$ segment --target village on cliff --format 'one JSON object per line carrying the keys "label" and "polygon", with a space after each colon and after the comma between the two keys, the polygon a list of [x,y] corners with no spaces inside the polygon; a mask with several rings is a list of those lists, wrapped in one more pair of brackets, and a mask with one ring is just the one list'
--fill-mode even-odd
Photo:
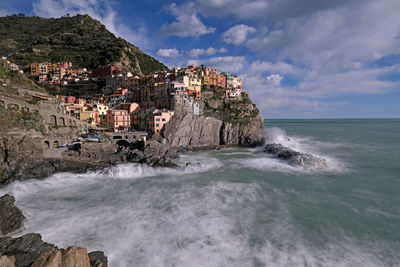
{"label": "village on cliff", "polygon": [[125,70],[121,67],[112,65],[100,66],[91,72],[84,68],[73,68],[72,62],[46,63],[32,63],[30,67],[30,76],[39,83],[53,85],[64,85],[75,83],[86,82],[90,80],[104,80],[105,84],[100,95],[89,98],[77,98],[71,95],[62,96],[57,95],[64,113],[72,116],[93,126],[103,128],[115,132],[145,131],[150,134],[160,132],[163,127],[171,118],[178,109],[183,109],[187,112],[191,112],[195,115],[201,115],[203,106],[202,101],[207,94],[213,94],[213,90],[217,89],[222,93],[225,100],[230,101],[240,100],[242,95],[242,81],[239,76],[224,72],[219,73],[217,68],[203,66],[199,67],[192,65],[185,68],[174,68],[170,71],[157,72],[139,77]]}

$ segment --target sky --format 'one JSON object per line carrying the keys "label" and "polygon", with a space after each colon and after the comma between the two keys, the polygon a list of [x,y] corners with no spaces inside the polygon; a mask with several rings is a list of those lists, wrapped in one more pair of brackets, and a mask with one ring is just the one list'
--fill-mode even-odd
{"label": "sky", "polygon": [[168,66],[185,66],[191,64],[214,66],[223,71],[241,75],[245,88],[266,118],[400,118],[400,0],[196,0],[188,1],[142,0],[0,0],[0,16],[17,13],[46,17],[60,17],[66,14],[88,14],[102,22],[114,34],[127,40]]}

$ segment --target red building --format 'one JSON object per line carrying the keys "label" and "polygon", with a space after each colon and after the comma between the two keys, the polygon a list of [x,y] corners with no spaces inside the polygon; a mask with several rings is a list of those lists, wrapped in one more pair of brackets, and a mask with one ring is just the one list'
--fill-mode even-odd
{"label": "red building", "polygon": [[95,70],[93,72],[93,76],[98,77],[105,77],[113,75],[116,72],[121,72],[122,70],[122,68],[114,66],[115,65],[108,65],[104,66],[100,66]]}

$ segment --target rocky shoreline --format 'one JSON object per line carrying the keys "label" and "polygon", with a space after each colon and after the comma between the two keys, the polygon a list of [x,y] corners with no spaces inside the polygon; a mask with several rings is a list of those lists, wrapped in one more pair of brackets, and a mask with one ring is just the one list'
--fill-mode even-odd
{"label": "rocky shoreline", "polygon": [[58,172],[64,172],[83,173],[97,170],[123,163],[141,163],[159,167],[173,167],[176,165],[171,161],[178,156],[176,149],[171,148],[167,145],[163,144],[156,140],[152,140],[141,144],[130,144],[126,145],[108,141],[101,143],[91,143],[83,144],[79,149],[71,150],[64,148],[45,150],[42,145],[46,138],[42,137],[32,136],[28,134],[18,135],[17,134],[0,137],[0,174],[0,187],[10,183],[15,180],[36,179],[42,179]]}
{"label": "rocky shoreline", "polygon": [[43,144],[49,138],[36,131],[32,130],[28,131],[24,130],[9,132],[0,137],[0,187],[17,180],[34,179],[42,179],[58,172],[64,172],[83,173],[97,170],[123,163],[136,163],[147,164],[153,167],[178,167],[172,160],[178,157],[178,152],[189,150],[193,151],[197,150],[216,149],[227,146],[256,146],[264,143],[264,130],[263,119],[261,115],[244,122],[231,123],[220,120],[213,117],[197,116],[182,113],[176,115],[166,126],[163,132],[154,136],[146,142],[131,143],[124,141],[105,140],[101,143],[85,143],[75,149],[60,148],[56,149],[45,149]]}
{"label": "rocky shoreline", "polygon": [[23,229],[23,224],[26,219],[21,210],[14,205],[15,199],[12,195],[5,195],[0,198],[0,234],[0,266],[5,267],[22,267],[26,266],[39,267],[73,267],[77,266],[84,267],[105,267],[109,264],[107,258],[102,251],[87,252],[86,248],[73,246],[63,249],[51,244],[44,242],[40,234],[31,233],[18,237],[11,237]]}

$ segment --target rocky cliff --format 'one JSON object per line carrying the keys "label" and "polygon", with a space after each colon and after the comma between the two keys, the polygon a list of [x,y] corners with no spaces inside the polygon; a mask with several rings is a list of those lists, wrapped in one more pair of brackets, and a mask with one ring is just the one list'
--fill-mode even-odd
{"label": "rocky cliff", "polygon": [[167,143],[173,147],[181,147],[191,149],[200,149],[213,148],[225,145],[232,146],[236,145],[251,146],[262,145],[264,138],[264,122],[261,113],[245,122],[234,122],[224,121],[213,117],[205,116],[196,116],[191,113],[177,113],[166,126],[163,134],[166,139]]}
{"label": "rocky cliff", "polygon": [[181,147],[191,149],[197,149],[214,148],[220,146],[233,146],[237,145],[248,146],[255,146],[262,145],[264,141],[264,120],[259,111],[251,101],[247,94],[243,92],[243,97],[237,101],[226,100],[222,97],[217,97],[215,91],[210,97],[206,97],[200,104],[203,109],[203,114],[199,116],[193,114],[182,109],[178,109],[175,114],[165,128],[163,134],[167,143],[173,147]]}

